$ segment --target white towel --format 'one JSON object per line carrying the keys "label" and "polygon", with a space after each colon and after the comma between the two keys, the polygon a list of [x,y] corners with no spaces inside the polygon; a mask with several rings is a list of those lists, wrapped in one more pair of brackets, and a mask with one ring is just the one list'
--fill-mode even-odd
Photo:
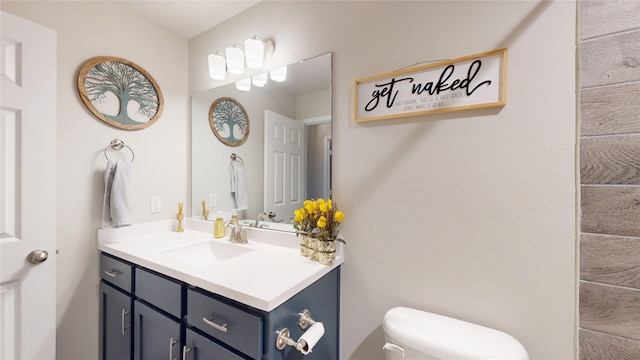
{"label": "white towel", "polygon": [[244,167],[239,167],[231,169],[231,192],[235,193],[236,209],[240,210],[244,210],[248,209],[248,195],[247,186],[248,186]]}
{"label": "white towel", "polygon": [[109,226],[118,227],[132,225],[131,188],[131,164],[127,162],[108,160],[107,166],[105,170],[105,188],[102,227]]}

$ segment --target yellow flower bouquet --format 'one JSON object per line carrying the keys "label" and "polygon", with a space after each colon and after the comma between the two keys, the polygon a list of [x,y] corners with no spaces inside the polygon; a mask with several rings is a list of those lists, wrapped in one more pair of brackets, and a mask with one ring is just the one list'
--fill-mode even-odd
{"label": "yellow flower bouquet", "polygon": [[334,241],[339,241],[345,243],[344,239],[340,238],[338,228],[345,216],[345,214],[334,205],[331,199],[304,200],[303,207],[294,211],[294,227],[298,236],[302,235],[301,247],[300,250],[302,255],[326,264],[332,264],[335,259],[335,246]]}

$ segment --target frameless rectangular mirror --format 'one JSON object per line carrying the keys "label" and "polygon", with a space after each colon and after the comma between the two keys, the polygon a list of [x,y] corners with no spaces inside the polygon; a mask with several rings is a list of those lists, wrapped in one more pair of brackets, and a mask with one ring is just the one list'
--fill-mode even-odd
{"label": "frameless rectangular mirror", "polygon": [[[247,207],[238,213],[242,219],[255,221],[261,213],[274,212],[273,224],[266,223],[266,228],[294,232],[291,222],[294,210],[301,207],[306,198],[331,198],[331,162],[332,54],[328,53],[312,58],[303,60],[287,66],[286,80],[280,83],[269,79],[263,87],[252,85],[249,91],[237,90],[235,82],[194,94],[192,98],[192,217],[202,219],[204,210],[209,211],[208,220],[215,220],[216,212],[222,210],[224,218],[230,218],[232,209]],[[231,98],[236,111],[245,111],[247,124],[237,124],[245,121],[244,116],[238,122],[226,121],[216,129],[216,108],[222,98]],[[214,130],[221,134],[229,134],[234,130],[235,137],[247,136],[240,145],[232,146],[215,135]],[[232,185],[239,180],[235,185],[246,199],[236,198],[237,192],[232,192]],[[242,176],[238,179],[238,170],[232,181],[232,172],[240,167]]]}

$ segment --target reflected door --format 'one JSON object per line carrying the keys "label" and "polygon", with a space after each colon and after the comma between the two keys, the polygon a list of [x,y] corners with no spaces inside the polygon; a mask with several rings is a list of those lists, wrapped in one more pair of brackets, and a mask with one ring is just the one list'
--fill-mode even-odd
{"label": "reflected door", "polygon": [[276,213],[275,221],[279,222],[292,223],[295,210],[302,207],[306,196],[306,166],[304,160],[306,156],[305,133],[303,123],[276,113],[266,110],[264,131],[265,137],[265,157],[264,161],[265,167],[264,212],[272,211]]}
{"label": "reflected door", "polygon": [[56,32],[9,14],[1,12],[1,44],[0,75],[1,81],[0,164],[0,359],[55,359],[56,283],[55,235],[56,230]]}

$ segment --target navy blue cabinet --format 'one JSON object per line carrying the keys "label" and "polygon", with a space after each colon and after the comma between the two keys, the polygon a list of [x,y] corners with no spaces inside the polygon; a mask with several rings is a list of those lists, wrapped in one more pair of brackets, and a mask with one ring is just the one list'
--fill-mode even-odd
{"label": "navy blue cabinet", "polygon": [[[231,348],[246,359],[277,360],[294,360],[298,359],[313,360],[339,360],[339,290],[340,270],[339,266],[273,310],[268,312],[256,309],[198,288],[188,288],[187,293],[187,302],[186,317],[187,327],[195,328],[213,340]],[[290,345],[281,350],[276,349],[277,332],[285,328],[289,330],[291,338],[296,342],[308,328],[302,329],[299,324],[300,314],[307,309],[313,320],[323,323],[326,332],[310,354],[304,355]]]}
{"label": "navy blue cabinet", "polygon": [[[333,270],[314,283],[291,298],[283,304],[265,315],[265,341],[266,345],[265,352],[265,359],[274,360],[339,360],[339,295],[340,267]],[[303,330],[299,325],[300,313],[306,309],[315,321],[323,323],[325,331],[324,335],[310,353],[305,355],[290,346],[278,351],[275,347],[278,329],[287,328],[290,332],[290,337],[297,341],[307,328]]]}
{"label": "navy blue cabinet", "polygon": [[131,327],[132,315],[132,300],[130,295],[120,291],[114,287],[103,281],[100,285],[100,298],[102,312],[101,317],[101,359],[108,360],[127,360],[131,359],[132,352],[132,331]]}
{"label": "navy blue cabinet", "polygon": [[201,335],[192,329],[186,329],[186,341],[183,350],[183,360],[244,360],[245,358],[235,353],[221,345],[202,335]]}
{"label": "navy blue cabinet", "polygon": [[[186,360],[250,360],[337,360],[339,355],[339,300],[340,266],[334,269],[273,310],[263,311],[171,278],[153,271],[106,254],[101,254],[102,325],[101,329],[102,359],[124,359],[147,360],[165,359]],[[279,351],[276,346],[278,331],[286,328],[295,342],[307,330],[300,326],[300,315],[306,309],[314,321],[323,323],[326,332],[311,352],[306,356],[290,345]]]}
{"label": "navy blue cabinet", "polygon": [[100,284],[100,302],[101,306],[100,327],[101,342],[100,347],[100,360],[129,360],[132,356],[132,343],[133,339],[132,326],[133,306],[132,290],[133,264],[113,257],[102,254],[100,258],[100,272],[102,280]]}
{"label": "navy blue cabinet", "polygon": [[182,346],[181,337],[182,323],[171,317],[166,315],[143,303],[136,299],[134,307],[134,360],[180,359]]}

